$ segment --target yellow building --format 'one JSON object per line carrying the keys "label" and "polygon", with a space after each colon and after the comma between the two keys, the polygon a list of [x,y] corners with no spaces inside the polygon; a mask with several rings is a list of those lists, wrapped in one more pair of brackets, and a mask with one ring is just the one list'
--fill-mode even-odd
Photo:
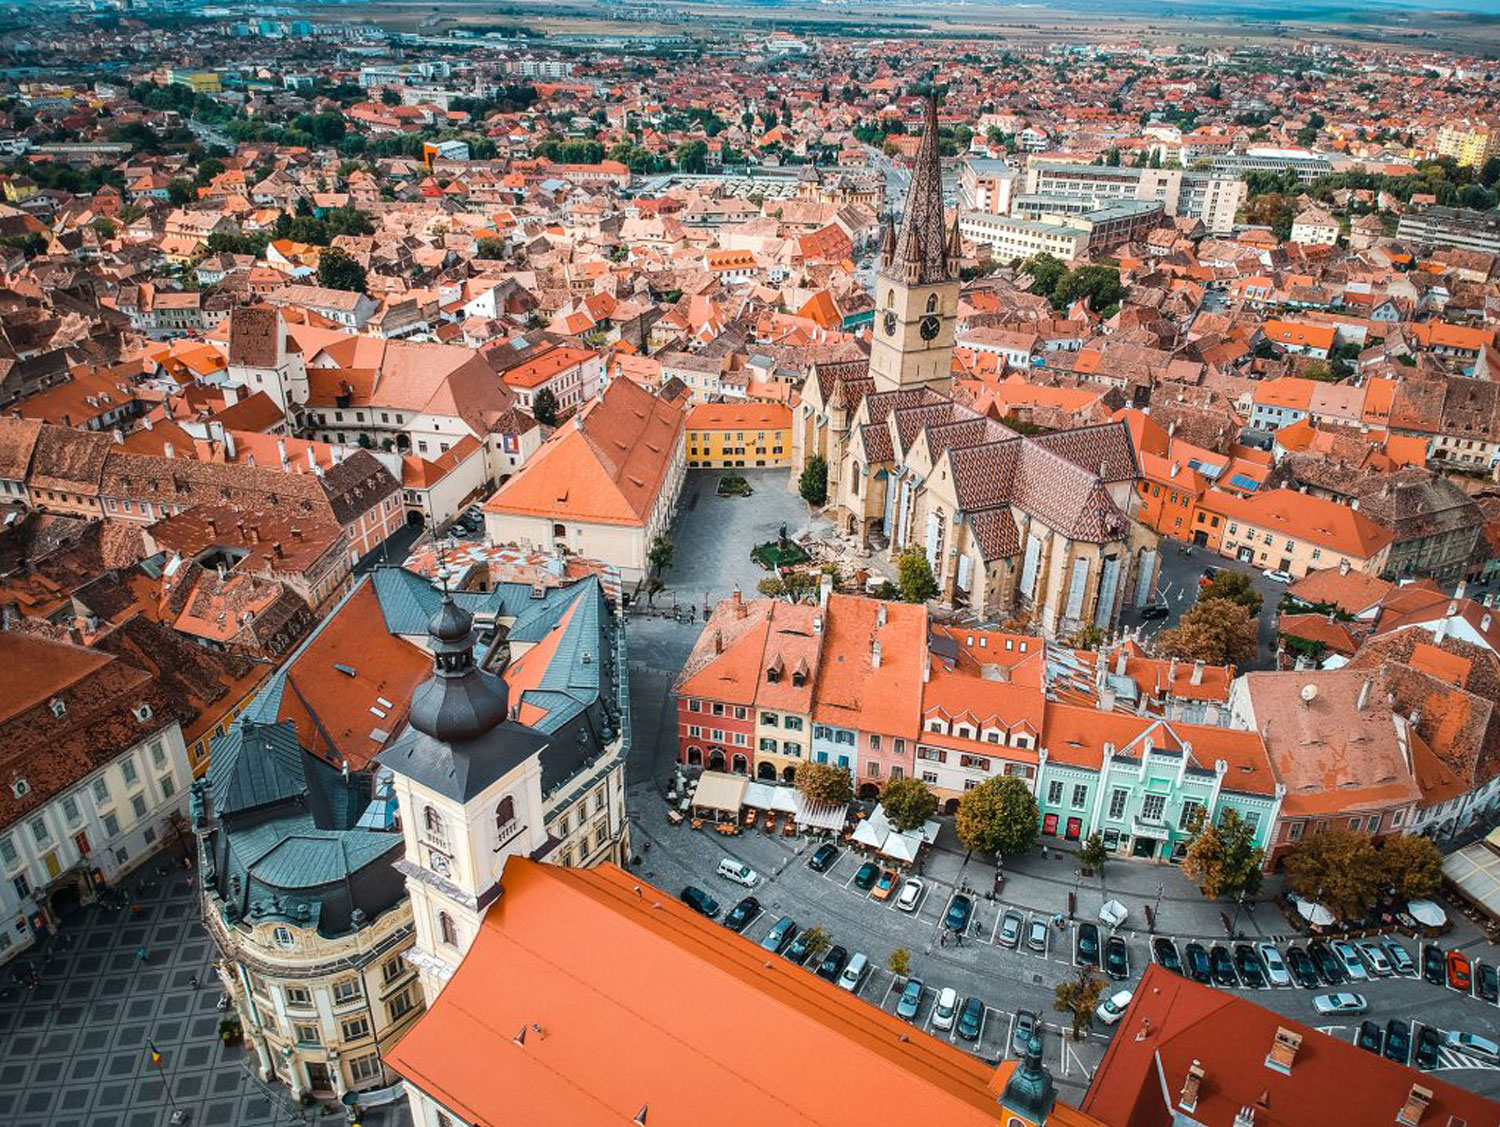
{"label": "yellow building", "polygon": [[1457,120],[1444,124],[1439,132],[1437,142],[1438,155],[1453,158],[1460,166],[1479,167],[1492,157],[1500,154],[1500,129],[1490,123],[1482,121]]}
{"label": "yellow building", "polygon": [[791,465],[792,449],[791,433],[792,417],[790,408],[783,404],[751,402],[701,404],[691,410],[686,425],[686,457],[689,468],[786,467]]}
{"label": "yellow building", "polygon": [[169,74],[170,84],[189,87],[194,93],[208,94],[219,93],[222,89],[220,76],[213,72],[182,71],[173,69]]}

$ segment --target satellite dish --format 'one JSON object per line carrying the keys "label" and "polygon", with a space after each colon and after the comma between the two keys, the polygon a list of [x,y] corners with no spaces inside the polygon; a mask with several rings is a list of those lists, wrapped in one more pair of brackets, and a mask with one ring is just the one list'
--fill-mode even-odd
{"label": "satellite dish", "polygon": [[1303,686],[1299,695],[1304,704],[1311,704],[1318,694],[1317,685],[1310,683]]}

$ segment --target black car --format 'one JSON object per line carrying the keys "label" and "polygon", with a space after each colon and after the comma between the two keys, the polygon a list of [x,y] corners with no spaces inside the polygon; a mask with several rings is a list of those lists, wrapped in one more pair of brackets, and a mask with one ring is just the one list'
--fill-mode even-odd
{"label": "black car", "polygon": [[816,974],[827,981],[836,982],[848,959],[848,951],[842,945],[834,945],[827,951],[817,969]]}
{"label": "black car", "polygon": [[1230,953],[1224,946],[1215,944],[1211,949],[1209,955],[1210,966],[1213,980],[1216,985],[1227,988],[1233,988],[1239,985]]}
{"label": "black car", "polygon": [[795,938],[798,932],[797,926],[791,917],[782,916],[774,925],[761,944],[764,949],[776,954],[781,954]]}
{"label": "black car", "polygon": [[1167,617],[1171,610],[1165,603],[1151,603],[1142,607],[1139,612],[1139,616],[1142,621],[1152,620]]}
{"label": "black car", "polygon": [[753,896],[746,896],[735,905],[724,918],[724,925],[734,932],[742,932],[748,924],[760,910],[760,904],[757,898]]}
{"label": "black car", "polygon": [[1295,982],[1300,986],[1307,989],[1317,989],[1321,984],[1313,961],[1306,950],[1298,946],[1290,945],[1285,948],[1285,957],[1290,972]]}
{"label": "black car", "polygon": [[1358,1034],[1355,1042],[1358,1047],[1378,1055],[1382,1055],[1383,1045],[1382,1029],[1374,1022],[1370,1020],[1365,1020],[1360,1023]]}
{"label": "black car", "polygon": [[1392,1019],[1386,1023],[1383,1054],[1386,1058],[1402,1065],[1407,1065],[1411,1046],[1410,1026],[1404,1020]]}
{"label": "black car", "polygon": [[1313,940],[1308,946],[1308,950],[1318,974],[1327,985],[1332,986],[1342,984],[1346,978],[1346,973],[1341,962],[1332,952],[1323,940]]}
{"label": "black car", "polygon": [[956,932],[963,932],[969,921],[972,912],[973,902],[969,897],[962,894],[954,896],[948,907],[944,920],[944,927]]}
{"label": "black car", "polygon": [[1242,983],[1248,988],[1259,989],[1265,987],[1265,973],[1260,958],[1249,944],[1238,944],[1234,949],[1234,962]]}
{"label": "black car", "polygon": [[965,1001],[958,1018],[957,1031],[960,1038],[971,1042],[978,1040],[982,1029],[985,1007],[981,999],[976,996],[971,996]]}
{"label": "black car", "polygon": [[705,892],[693,886],[685,886],[679,897],[696,911],[710,919],[716,918],[719,912],[718,902]]}
{"label": "black car", "polygon": [[1474,982],[1475,992],[1480,999],[1495,1005],[1500,996],[1500,983],[1497,983],[1497,975],[1496,968],[1489,963],[1478,962],[1474,963]]}
{"label": "black car", "polygon": [[782,953],[784,957],[798,965],[803,965],[808,959],[811,947],[807,931],[805,931],[795,937]]}
{"label": "black car", "polygon": [[853,884],[862,891],[870,891],[880,873],[880,866],[872,862],[867,861],[861,867],[856,874]]}
{"label": "black car", "polygon": [[809,861],[809,867],[817,872],[825,872],[835,863],[840,854],[839,848],[826,842],[815,850]]}
{"label": "black car", "polygon": [[1417,1036],[1412,1062],[1413,1067],[1422,1070],[1431,1070],[1437,1067],[1439,1059],[1439,1049],[1442,1043],[1442,1037],[1438,1030],[1430,1026],[1423,1026]]}
{"label": "black car", "polygon": [[1434,945],[1429,944],[1423,946],[1422,955],[1422,976],[1428,983],[1440,986],[1446,985],[1447,979],[1446,964],[1442,950]]}
{"label": "black car", "polygon": [[1077,939],[1077,948],[1075,958],[1075,963],[1080,966],[1085,965],[1091,965],[1097,968],[1100,964],[1099,932],[1097,926],[1092,923],[1085,922],[1079,925]]}
{"label": "black car", "polygon": [[1112,936],[1105,942],[1105,972],[1111,979],[1124,980],[1129,977],[1129,962],[1127,945],[1122,937]]}
{"label": "black car", "polygon": [[1179,975],[1183,974],[1183,966],[1175,943],[1167,937],[1157,937],[1153,942],[1152,947],[1156,961],[1165,969]]}
{"label": "black car", "polygon": [[1204,984],[1211,983],[1212,977],[1209,957],[1206,949],[1199,943],[1189,943],[1186,947],[1184,953],[1185,964],[1188,976],[1194,981]]}

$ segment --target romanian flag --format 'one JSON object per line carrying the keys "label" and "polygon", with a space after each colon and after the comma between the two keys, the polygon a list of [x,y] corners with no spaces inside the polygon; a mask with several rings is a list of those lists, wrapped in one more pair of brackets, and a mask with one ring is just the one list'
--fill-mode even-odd
{"label": "romanian flag", "polygon": [[150,1061],[152,1065],[160,1067],[162,1064],[162,1055],[152,1041],[148,1039],[148,1045]]}

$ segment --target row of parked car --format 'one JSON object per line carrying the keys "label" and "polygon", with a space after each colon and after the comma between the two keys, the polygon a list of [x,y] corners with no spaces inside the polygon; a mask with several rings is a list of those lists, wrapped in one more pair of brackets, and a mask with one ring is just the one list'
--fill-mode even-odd
{"label": "row of parked car", "polygon": [[1432,1070],[1439,1065],[1439,1049],[1444,1047],[1491,1064],[1500,1063],[1500,1047],[1494,1040],[1481,1035],[1456,1031],[1446,1033],[1430,1025],[1419,1024],[1413,1038],[1413,1026],[1404,1020],[1390,1019],[1383,1027],[1371,1020],[1362,1021],[1355,1039],[1356,1046],[1393,1061],[1423,1070]]}

